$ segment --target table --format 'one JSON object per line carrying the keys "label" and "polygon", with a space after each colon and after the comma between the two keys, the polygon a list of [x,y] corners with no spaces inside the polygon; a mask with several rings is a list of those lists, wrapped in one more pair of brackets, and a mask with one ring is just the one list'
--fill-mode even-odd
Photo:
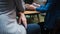
{"label": "table", "polygon": [[24,11],[25,16],[27,13],[27,15],[32,14],[41,14],[39,12],[35,11]]}
{"label": "table", "polygon": [[25,16],[26,15],[30,15],[30,17],[33,15],[37,15],[38,21],[39,23],[40,21],[40,16],[39,15],[40,13],[36,11],[24,11]]}

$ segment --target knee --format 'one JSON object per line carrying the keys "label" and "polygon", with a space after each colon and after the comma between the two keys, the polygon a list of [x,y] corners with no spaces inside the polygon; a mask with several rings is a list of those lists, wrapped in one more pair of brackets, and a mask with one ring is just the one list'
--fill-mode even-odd
{"label": "knee", "polygon": [[40,30],[40,25],[36,24],[28,24],[28,26],[26,27],[31,28],[38,29],[39,28]]}
{"label": "knee", "polygon": [[32,32],[36,31],[40,31],[40,25],[36,24],[28,24],[28,26],[27,30]]}

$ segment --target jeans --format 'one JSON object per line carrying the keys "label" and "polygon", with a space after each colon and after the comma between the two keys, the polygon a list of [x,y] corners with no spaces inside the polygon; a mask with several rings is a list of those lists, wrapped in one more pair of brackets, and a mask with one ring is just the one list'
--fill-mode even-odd
{"label": "jeans", "polygon": [[27,30],[27,34],[40,34],[41,33],[40,30],[40,25],[36,24],[28,24]]}

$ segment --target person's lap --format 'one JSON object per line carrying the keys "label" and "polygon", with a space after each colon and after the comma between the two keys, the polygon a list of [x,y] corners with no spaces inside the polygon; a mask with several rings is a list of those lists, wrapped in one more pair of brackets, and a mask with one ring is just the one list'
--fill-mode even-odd
{"label": "person's lap", "polygon": [[28,24],[27,29],[27,34],[39,34],[40,32],[40,25],[36,24]]}

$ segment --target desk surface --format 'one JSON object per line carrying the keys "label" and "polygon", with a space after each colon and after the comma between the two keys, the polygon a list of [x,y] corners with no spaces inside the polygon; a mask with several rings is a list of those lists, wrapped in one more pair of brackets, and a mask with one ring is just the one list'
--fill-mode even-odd
{"label": "desk surface", "polygon": [[39,12],[35,11],[25,11],[24,14],[41,14]]}
{"label": "desk surface", "polygon": [[[23,13],[27,15],[34,14],[41,14],[39,12],[35,11],[26,11]],[[44,22],[44,17],[40,15],[40,22]]]}

